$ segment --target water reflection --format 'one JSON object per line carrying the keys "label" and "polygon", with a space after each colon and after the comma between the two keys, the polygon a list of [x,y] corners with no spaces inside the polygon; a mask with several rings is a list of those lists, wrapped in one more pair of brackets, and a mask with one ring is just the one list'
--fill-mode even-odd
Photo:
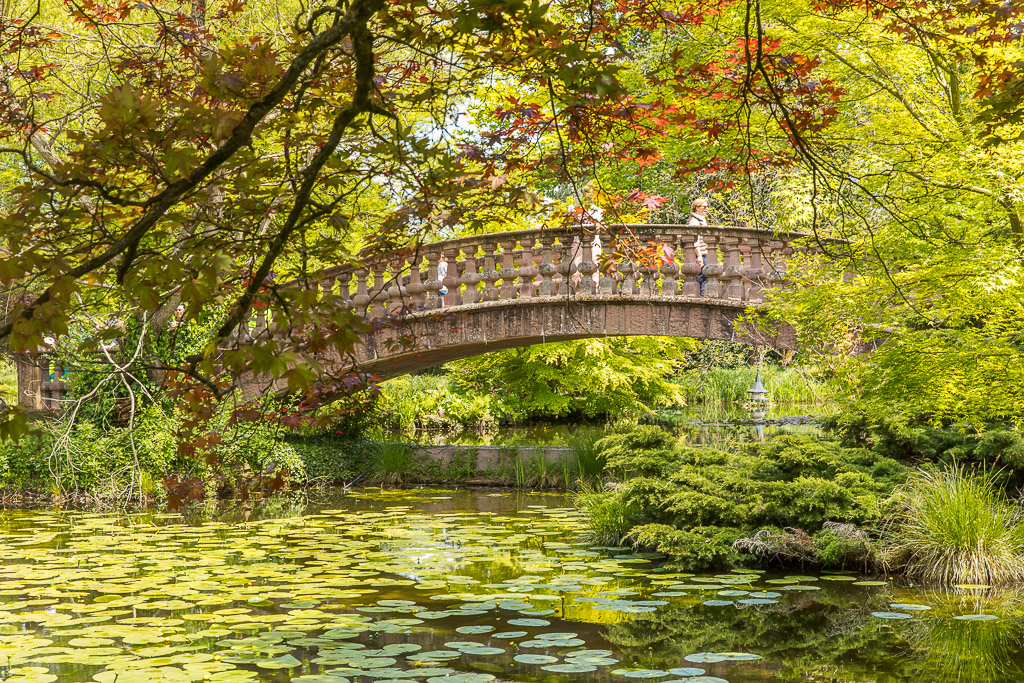
{"label": "water reflection", "polygon": [[571,681],[687,680],[741,683],[776,681],[1020,681],[1024,606],[1019,592],[984,589],[925,590],[841,573],[803,575],[741,571],[698,576],[660,569],[657,557],[619,548],[592,547],[582,542],[580,520],[564,495],[422,489],[274,500],[265,504],[203,509],[191,516],[9,511],[0,515],[0,677],[7,681],[232,681],[484,683],[491,679],[561,683]]}
{"label": "water reflection", "polygon": [[[738,405],[734,408],[711,411],[702,409],[660,410],[641,419],[641,423],[658,425],[683,436],[694,444],[720,448],[757,441],[783,434],[818,436],[822,433],[816,422],[817,414],[807,414],[808,410],[814,410],[818,406],[791,406],[766,413],[762,411],[754,414]],[[581,424],[529,425],[502,427],[484,432],[472,431],[457,432],[439,431],[422,431],[415,434],[392,434],[389,438],[408,440],[430,445],[519,446],[566,446],[571,439],[591,435],[599,436],[618,428],[619,424]]]}

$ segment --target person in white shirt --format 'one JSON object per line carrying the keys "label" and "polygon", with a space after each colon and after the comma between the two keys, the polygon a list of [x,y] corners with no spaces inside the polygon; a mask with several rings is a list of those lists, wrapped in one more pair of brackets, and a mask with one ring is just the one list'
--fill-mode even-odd
{"label": "person in white shirt", "polygon": [[[691,227],[709,226],[706,217],[709,204],[707,198],[698,198],[693,201],[691,205],[691,211],[687,225]],[[702,236],[698,235],[694,243],[695,261],[703,268],[707,261],[707,245],[703,240]],[[707,277],[701,272],[696,279],[700,287],[700,295],[704,297]]]}

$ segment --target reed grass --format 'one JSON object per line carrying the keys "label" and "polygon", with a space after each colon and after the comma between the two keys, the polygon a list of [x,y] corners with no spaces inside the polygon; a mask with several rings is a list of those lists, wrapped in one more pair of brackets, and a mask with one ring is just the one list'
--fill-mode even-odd
{"label": "reed grass", "polygon": [[597,445],[598,441],[606,435],[602,432],[587,430],[581,430],[566,437],[566,445],[569,449],[571,459],[575,465],[574,469],[579,480],[584,481],[601,481],[606,465],[606,459]]}
{"label": "reed grass", "polygon": [[1005,584],[1024,581],[1024,526],[1020,508],[1007,500],[989,471],[968,471],[959,466],[936,472],[918,471],[894,495],[895,510],[889,517],[883,537],[887,560],[891,566],[930,583],[947,584]]}
{"label": "reed grass", "polygon": [[583,515],[585,522],[585,540],[591,544],[605,546],[618,546],[633,527],[631,510],[623,498],[610,491],[606,491],[598,484],[581,482],[573,499],[573,504]]}
{"label": "reed grass", "polygon": [[[720,409],[741,404],[747,400],[747,391],[753,384],[758,369],[751,367],[739,368],[716,368],[706,372],[685,374],[678,380],[685,393],[688,405],[700,405],[707,408]],[[769,366],[761,369],[762,380],[774,405],[820,405],[830,401],[833,393],[828,385],[818,380],[806,369],[794,367],[779,368]]]}
{"label": "reed grass", "polygon": [[414,456],[415,447],[411,444],[392,442],[375,443],[370,449],[369,458],[371,478],[383,486],[399,486],[406,482],[414,473],[418,464]]}

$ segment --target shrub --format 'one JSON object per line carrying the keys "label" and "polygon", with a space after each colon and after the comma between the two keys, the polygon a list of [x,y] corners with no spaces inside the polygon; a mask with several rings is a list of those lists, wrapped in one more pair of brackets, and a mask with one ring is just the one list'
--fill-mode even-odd
{"label": "shrub", "polygon": [[961,466],[936,472],[922,471],[915,473],[895,495],[896,506],[885,528],[887,558],[891,565],[926,581],[937,583],[1001,584],[1024,580],[1024,527],[1020,509],[1006,501],[990,472],[967,472]]}
{"label": "shrub", "polygon": [[66,416],[41,424],[35,432],[14,443],[8,441],[0,444],[0,486],[11,488],[29,488],[60,493],[116,494],[131,486],[136,492],[140,476],[144,484],[171,475],[181,478],[197,477],[203,479],[216,476],[218,483],[227,490],[237,489],[237,484],[244,479],[259,478],[259,474],[287,470],[291,480],[304,480],[303,463],[295,449],[282,441],[280,427],[265,421],[229,423],[228,410],[216,415],[207,428],[219,438],[211,448],[212,460],[181,453],[177,445],[182,416],[175,410],[152,404],[138,414],[133,435],[124,427],[101,428],[96,422],[81,420],[69,428]]}
{"label": "shrub", "polygon": [[338,437],[329,434],[306,436],[289,435],[285,440],[295,451],[302,461],[304,470],[308,481],[329,484],[353,484],[368,473],[368,466],[374,442],[361,439]]}
{"label": "shrub", "polygon": [[657,427],[643,426],[631,432],[608,436],[597,443],[611,470],[622,481],[613,493],[591,493],[577,497],[577,504],[590,522],[592,532],[609,543],[627,541],[671,554],[677,565],[692,569],[735,564],[741,557],[734,543],[767,528],[767,534],[805,536],[812,549],[810,561],[836,566],[852,561],[852,549],[841,547],[843,539],[825,532],[817,546],[812,539],[831,523],[860,526],[869,525],[882,519],[881,502],[897,484],[905,480],[907,469],[898,463],[863,449],[843,449],[834,443],[783,435],[765,444],[752,445],[746,452],[730,453],[708,448],[693,448]]}
{"label": "shrub", "polygon": [[457,388],[449,376],[429,374],[425,375],[408,375],[389,380],[381,385],[381,394],[374,406],[373,412],[383,424],[396,431],[411,433],[419,429],[435,428],[457,430],[483,427],[497,420],[493,396]]}

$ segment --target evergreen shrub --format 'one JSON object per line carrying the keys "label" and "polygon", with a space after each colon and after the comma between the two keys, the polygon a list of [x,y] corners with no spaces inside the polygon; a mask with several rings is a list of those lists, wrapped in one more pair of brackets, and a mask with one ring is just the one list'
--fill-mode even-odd
{"label": "evergreen shrub", "polygon": [[[695,569],[730,566],[745,560],[740,539],[748,539],[764,529],[769,537],[799,532],[809,546],[806,561],[841,566],[855,556],[834,533],[820,534],[836,523],[860,527],[874,524],[882,518],[884,498],[908,476],[906,466],[865,449],[841,447],[836,443],[789,435],[733,453],[691,446],[658,427],[642,426],[631,432],[606,436],[597,445],[607,459],[608,469],[618,480],[615,491],[587,493],[577,497],[578,505],[589,519],[593,540],[605,544],[624,542],[668,553],[680,568]],[[820,552],[814,549],[816,538],[821,544]],[[768,552],[782,558],[786,553]]]}

